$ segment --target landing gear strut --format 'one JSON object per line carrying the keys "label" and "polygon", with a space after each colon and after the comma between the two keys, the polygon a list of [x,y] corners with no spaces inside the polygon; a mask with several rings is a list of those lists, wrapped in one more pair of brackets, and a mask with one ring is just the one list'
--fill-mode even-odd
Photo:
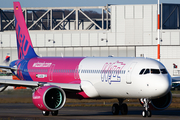
{"label": "landing gear strut", "polygon": [[145,99],[140,100],[143,101],[145,110],[142,111],[142,116],[144,117],[148,116],[146,117],[151,117],[152,115],[152,114],[150,110],[148,110],[149,106],[149,99],[143,98]]}
{"label": "landing gear strut", "polygon": [[113,104],[112,109],[112,114],[114,115],[118,115],[119,113],[120,110],[122,115],[127,115],[128,111],[128,108],[126,103],[123,103],[124,99],[118,99],[119,103],[119,105],[116,103]]}

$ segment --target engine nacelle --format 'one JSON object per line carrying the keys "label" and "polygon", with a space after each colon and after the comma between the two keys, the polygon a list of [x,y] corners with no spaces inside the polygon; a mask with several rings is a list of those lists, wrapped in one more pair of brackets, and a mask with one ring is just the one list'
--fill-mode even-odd
{"label": "engine nacelle", "polygon": [[43,111],[55,111],[61,109],[64,105],[66,100],[66,96],[64,90],[56,86],[44,86],[39,88],[33,93],[32,98],[32,100],[35,106],[39,109]]}
{"label": "engine nacelle", "polygon": [[[167,108],[168,108],[172,101],[172,95],[170,91],[169,93],[168,93],[162,97],[156,99],[152,99],[150,103],[149,104],[149,109],[152,110],[163,110]],[[141,99],[140,101],[141,105],[144,105],[143,101]]]}

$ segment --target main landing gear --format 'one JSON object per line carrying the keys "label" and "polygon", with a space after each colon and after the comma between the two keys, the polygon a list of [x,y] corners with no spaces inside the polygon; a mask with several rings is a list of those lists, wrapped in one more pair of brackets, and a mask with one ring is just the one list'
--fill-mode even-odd
{"label": "main landing gear", "polygon": [[[56,111],[51,111],[52,116],[57,116],[58,114],[58,110]],[[48,111],[42,111],[42,113],[44,116],[48,116],[50,112]]]}
{"label": "main landing gear", "polygon": [[145,110],[142,111],[142,116],[144,117],[148,116],[146,117],[151,117],[152,115],[151,111],[149,109],[148,111],[149,105],[149,99],[147,99],[145,98],[140,100],[143,102]]}
{"label": "main landing gear", "polygon": [[119,103],[119,105],[116,103],[113,104],[112,109],[112,114],[114,115],[118,115],[119,113],[120,110],[122,115],[127,115],[128,111],[128,107],[126,103],[123,103],[124,99],[118,99]]}

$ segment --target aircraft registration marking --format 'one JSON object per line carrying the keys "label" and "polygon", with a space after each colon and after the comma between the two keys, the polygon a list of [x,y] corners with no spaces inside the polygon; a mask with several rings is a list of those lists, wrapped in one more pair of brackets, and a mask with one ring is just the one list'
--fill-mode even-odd
{"label": "aircraft registration marking", "polygon": [[36,78],[43,78],[47,77],[47,74],[36,74]]}

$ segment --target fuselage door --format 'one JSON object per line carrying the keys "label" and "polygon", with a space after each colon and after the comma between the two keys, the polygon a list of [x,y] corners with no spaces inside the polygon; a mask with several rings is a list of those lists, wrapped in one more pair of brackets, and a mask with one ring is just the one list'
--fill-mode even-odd
{"label": "fuselage door", "polygon": [[133,70],[135,66],[137,63],[131,63],[131,64],[128,69],[126,75],[126,82],[127,84],[131,84],[132,82],[132,78],[131,80]]}
{"label": "fuselage door", "polygon": [[53,76],[55,64],[52,64],[49,71],[49,81],[53,81]]}
{"label": "fuselage door", "polygon": [[79,79],[79,66],[76,66],[74,73],[74,77],[75,79]]}

